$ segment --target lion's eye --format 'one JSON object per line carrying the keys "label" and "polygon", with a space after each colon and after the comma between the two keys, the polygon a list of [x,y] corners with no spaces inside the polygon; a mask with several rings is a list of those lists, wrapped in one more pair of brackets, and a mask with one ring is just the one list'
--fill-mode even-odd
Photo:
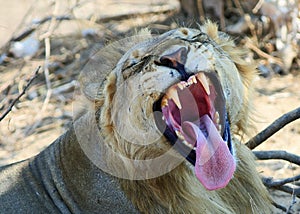
{"label": "lion's eye", "polygon": [[151,56],[147,56],[143,57],[140,61],[134,60],[136,61],[131,61],[128,66],[125,67],[122,72],[124,79],[126,79],[135,74],[136,73],[140,72],[146,63],[149,61],[150,57]]}

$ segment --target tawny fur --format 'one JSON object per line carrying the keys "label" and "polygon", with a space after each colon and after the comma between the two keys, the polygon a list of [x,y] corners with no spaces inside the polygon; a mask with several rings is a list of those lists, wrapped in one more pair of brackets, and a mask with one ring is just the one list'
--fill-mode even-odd
{"label": "tawny fur", "polygon": [[[255,159],[250,150],[234,138],[237,162],[237,168],[233,178],[225,188],[215,191],[208,191],[203,188],[186,162],[184,162],[168,173],[155,178],[143,180],[132,180],[120,179],[120,183],[124,191],[136,207],[143,213],[271,213],[271,200],[267,191],[261,181],[259,174],[255,169]],[[236,47],[233,41],[226,35],[217,31],[217,26],[210,22],[208,22],[200,29],[216,42],[219,47],[228,54],[238,70],[239,74],[232,74],[237,75],[241,78],[243,88],[237,89],[235,84],[230,85],[229,90],[238,94],[242,99],[232,100],[242,107],[236,107],[235,103],[227,103],[227,111],[228,109],[231,125],[231,130],[237,137],[249,133],[252,127],[250,117],[252,108],[250,100],[252,91],[251,84],[256,73],[256,66],[248,63],[243,59],[246,51]],[[109,147],[120,153],[126,157],[139,160],[155,158],[163,154],[170,146],[165,138],[161,137],[160,141],[149,145],[138,145],[132,144],[124,139],[118,133],[115,120],[117,112],[111,107],[119,104],[114,98],[118,85],[124,80],[115,73],[110,73],[101,87],[99,91],[103,91],[103,94],[97,99],[101,100],[96,107],[97,115],[97,119],[105,137],[104,143],[109,144]],[[137,99],[137,109],[132,109],[139,115],[143,107],[142,100]],[[109,52],[118,57],[111,59],[112,55],[104,56],[110,58],[112,62],[117,62],[121,57],[117,50],[115,55],[112,49]],[[127,41],[127,44],[122,48],[130,48],[139,42],[133,39]],[[159,94],[152,93],[148,99],[155,101],[158,98]],[[111,70],[115,67],[115,63],[111,63],[106,70]],[[134,167],[129,166],[125,164],[129,171],[134,171]],[[140,126],[141,118],[136,119],[137,126]],[[116,157],[112,157],[108,162],[114,162]],[[221,81],[231,81],[228,79],[221,79]],[[149,111],[146,106],[144,111]],[[224,78],[229,77],[225,75]]]}

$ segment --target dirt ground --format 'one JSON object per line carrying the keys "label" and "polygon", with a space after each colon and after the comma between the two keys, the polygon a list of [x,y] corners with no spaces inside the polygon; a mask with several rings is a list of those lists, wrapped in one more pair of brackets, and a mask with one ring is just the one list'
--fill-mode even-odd
{"label": "dirt ground", "polygon": [[[146,26],[161,30],[167,30],[173,26],[159,24],[177,8],[179,4],[171,1],[151,1],[146,5],[133,1],[123,1],[120,5],[116,6],[116,1],[99,1],[98,7],[93,7],[96,3],[91,4],[87,7],[79,7],[71,13],[78,19],[57,25],[51,36],[51,52],[47,62],[53,63],[49,70],[49,76],[45,76],[44,68],[46,45],[41,41],[39,49],[33,57],[18,58],[8,57],[7,62],[0,62],[0,115],[8,108],[8,103],[15,99],[38,66],[42,66],[39,76],[33,83],[30,88],[0,124],[0,166],[28,158],[38,153],[46,147],[61,134],[66,131],[72,119],[72,112],[73,92],[78,86],[77,77],[88,58],[95,50],[100,48],[111,38],[116,39],[137,26]],[[254,84],[255,92],[253,101],[256,110],[255,115],[255,124],[257,128],[256,134],[266,127],[278,117],[300,106],[300,72],[299,68],[291,74],[283,75],[271,74],[268,78],[257,77]],[[25,30],[29,20],[33,19],[34,15],[26,16],[24,24],[24,17],[32,5],[33,0],[26,0],[21,7],[18,0],[1,2],[0,15],[0,26],[5,31],[0,36],[0,43],[2,47],[14,36]],[[284,150],[294,154],[300,155],[300,119],[283,128],[254,150]],[[268,160],[266,161],[258,161],[258,169],[264,176],[279,179],[300,175],[300,167],[283,160]],[[150,16],[140,16],[120,22],[115,21],[102,23],[90,23],[92,19],[91,15],[88,22],[82,20],[92,14],[101,14],[102,21],[108,16],[139,12],[157,8],[161,9],[163,5],[165,9],[163,13],[154,13]],[[292,205],[294,213],[300,213],[299,199],[275,190],[272,194],[277,202],[286,207]],[[38,34],[42,35],[49,31],[48,27],[39,29]],[[32,13],[38,16],[44,12],[35,8]],[[47,87],[47,81],[50,82],[51,88]],[[283,213],[277,210],[273,213]],[[58,15],[63,13],[56,11]],[[134,7],[129,6],[134,3]]]}

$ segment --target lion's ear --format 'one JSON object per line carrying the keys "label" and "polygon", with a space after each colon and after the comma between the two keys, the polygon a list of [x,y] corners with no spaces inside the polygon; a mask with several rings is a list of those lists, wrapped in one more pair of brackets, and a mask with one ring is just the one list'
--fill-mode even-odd
{"label": "lion's ear", "polygon": [[81,92],[85,95],[85,97],[92,101],[99,100],[102,92],[104,83],[106,80],[106,78],[113,69],[121,57],[125,52],[118,49],[111,45],[107,45],[107,46],[96,51],[94,55],[92,55],[87,63],[83,68],[80,74],[79,79]]}
{"label": "lion's ear", "polygon": [[203,26],[200,27],[201,31],[202,31],[207,34],[207,35],[218,43],[219,38],[218,25],[215,23],[209,20],[206,20]]}
{"label": "lion's ear", "polygon": [[144,29],[140,29],[140,30],[136,32],[136,35],[140,36],[151,37],[151,30],[147,28],[142,28]]}

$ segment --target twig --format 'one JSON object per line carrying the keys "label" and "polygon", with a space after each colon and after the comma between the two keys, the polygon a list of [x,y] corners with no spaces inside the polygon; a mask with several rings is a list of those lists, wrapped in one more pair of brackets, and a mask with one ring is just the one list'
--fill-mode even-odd
{"label": "twig", "polygon": [[234,3],[237,8],[237,9],[241,16],[245,14],[244,10],[243,9],[239,0],[234,0]]}
{"label": "twig", "polygon": [[54,95],[58,95],[62,93],[73,91],[75,90],[75,88],[80,84],[75,80],[70,81],[72,82],[67,83],[56,88],[52,90],[52,92]]}
{"label": "twig", "polygon": [[288,210],[283,206],[282,205],[275,203],[277,202],[273,202],[272,205],[278,209],[282,210],[282,211],[286,212]]}
{"label": "twig", "polygon": [[43,24],[48,21],[52,21],[50,20],[55,19],[57,21],[69,20],[73,19],[71,17],[66,15],[61,15],[63,16],[49,16],[42,18],[42,19],[35,22],[34,21],[34,26],[32,26],[27,29],[19,35],[15,37],[14,37],[9,41],[19,41],[25,38],[29,35],[34,31],[35,31],[38,26]]}
{"label": "twig", "polygon": [[299,175],[289,178],[284,179],[276,181],[273,180],[273,178],[263,178],[264,183],[266,183],[268,187],[278,187],[288,183],[294,182],[300,180],[300,175]]}
{"label": "twig", "polygon": [[51,91],[51,83],[49,75],[49,60],[51,52],[51,47],[49,46],[51,46],[49,37],[48,37],[44,39],[45,43],[45,61],[44,72],[46,84],[48,91]]}
{"label": "twig", "polygon": [[276,151],[253,151],[254,155],[260,160],[276,159],[280,159],[285,160],[298,165],[300,166],[300,156],[293,154],[287,152],[282,150],[278,150]]}
{"label": "twig", "polygon": [[203,24],[205,21],[205,14],[203,6],[203,1],[201,0],[197,0],[197,5],[199,17],[199,19]]}
{"label": "twig", "polygon": [[247,142],[246,144],[251,150],[255,148],[266,140],[275,133],[284,127],[284,126],[293,121],[300,118],[300,107],[296,108],[296,109],[289,112],[283,115],[275,121],[265,129],[259,133],[254,137]]}
{"label": "twig", "polygon": [[300,188],[294,188],[287,185],[283,185],[283,186],[276,187],[272,187],[270,188],[274,188],[281,191],[288,193],[292,195],[294,195],[299,198],[300,198]]}
{"label": "twig", "polygon": [[11,103],[6,111],[1,115],[0,120],[1,121],[5,118],[7,114],[11,111],[16,102],[24,95],[26,91],[29,87],[33,81],[38,75],[39,69],[40,71],[41,66],[39,66],[36,70],[33,75],[27,83],[23,90],[22,91]]}
{"label": "twig", "polygon": [[[44,73],[46,83],[47,91],[46,97],[43,103],[43,105],[40,112],[35,119],[36,122],[24,132],[26,133],[24,134],[28,135],[32,134],[35,129],[40,125],[42,121],[41,119],[42,111],[43,113],[46,109],[51,97],[52,93],[52,88],[49,73],[49,60],[51,52],[51,47],[49,35],[47,31],[47,33],[43,34],[49,37],[47,37],[44,39],[45,45],[45,54]],[[55,25],[55,23],[52,24],[54,25],[50,25],[49,29],[51,30],[52,28],[51,26]]]}
{"label": "twig", "polygon": [[274,62],[280,65],[283,65],[283,63],[281,59],[270,55],[266,53],[261,50],[255,45],[254,45],[250,39],[247,39],[245,43],[246,47],[252,50],[258,54],[260,56],[264,58],[268,59],[272,62]]}
{"label": "twig", "polygon": [[296,202],[296,197],[294,193],[292,196],[292,201],[289,207],[288,208],[286,213],[289,214],[291,212],[292,208],[296,203],[297,201]]}
{"label": "twig", "polygon": [[247,25],[250,30],[251,34],[253,38],[252,39],[252,41],[248,39],[246,41],[246,46],[247,44],[249,49],[250,48],[254,51],[261,56],[265,57],[267,55],[266,53],[262,51],[254,45],[253,44],[253,40],[254,40],[256,44],[258,40],[258,38],[257,33],[255,29],[255,24],[254,26],[252,19],[251,21],[251,16],[248,14],[244,14],[244,19]]}
{"label": "twig", "polygon": [[252,8],[252,13],[256,14],[263,4],[264,2],[264,0],[259,0],[253,9]]}
{"label": "twig", "polygon": [[277,187],[269,186],[267,185],[269,184],[264,181],[266,180],[263,180],[264,185],[269,188],[271,188],[282,191],[283,192],[285,192],[297,197],[300,198],[300,188],[294,188],[288,185],[276,186]]}
{"label": "twig", "polygon": [[[286,183],[288,182],[286,181],[291,181],[293,179],[299,179],[298,176],[300,176],[300,175],[290,178],[286,179],[285,179],[281,181],[277,182],[276,181],[274,182],[272,178],[264,178],[262,179],[263,183],[266,187],[275,189],[291,194],[292,196],[296,196],[296,197],[300,198],[300,188],[299,186],[295,186],[299,188],[292,187]],[[284,183],[286,184],[283,184]]]}
{"label": "twig", "polygon": [[[15,29],[19,30],[23,25],[24,27],[25,21],[29,15],[31,15],[33,10],[35,6],[34,1],[30,6],[30,7],[26,12],[22,19],[22,20],[19,24]],[[7,46],[11,41],[12,43],[13,39],[9,39],[11,40],[7,43],[6,44],[5,46]],[[13,35],[17,34],[15,33],[17,32],[13,32]]]}

